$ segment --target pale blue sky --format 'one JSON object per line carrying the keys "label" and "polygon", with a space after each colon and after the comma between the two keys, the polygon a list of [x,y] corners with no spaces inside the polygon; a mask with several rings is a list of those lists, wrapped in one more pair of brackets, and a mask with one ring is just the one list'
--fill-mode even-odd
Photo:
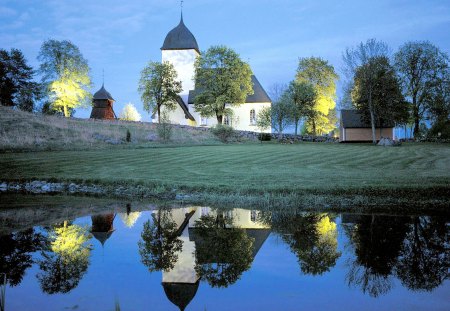
{"label": "pale blue sky", "polygon": [[[205,50],[212,45],[224,44],[238,52],[242,58],[250,63],[253,71],[267,91],[273,83],[286,83],[294,78],[299,57],[318,56],[325,58],[340,72],[342,64],[341,58],[343,50],[371,38],[376,38],[389,44],[394,53],[403,42],[414,40],[428,40],[450,54],[450,1],[430,0],[426,1],[388,0],[371,1],[357,0],[346,1],[282,0],[276,1],[230,0],[224,1],[184,0],[184,22],[196,38],[201,50]],[[126,103],[131,102],[142,112],[142,106],[137,89],[140,72],[149,60],[161,61],[160,49],[167,33],[178,24],[180,16],[180,0],[168,0],[0,0],[0,48],[9,49],[13,47],[21,49],[31,65],[38,67],[36,57],[43,41],[50,38],[61,40],[66,39],[77,45],[89,63],[94,86],[92,92],[98,90],[102,82],[102,69],[105,69],[105,86],[116,100],[115,110],[118,115]],[[79,110],[75,116],[88,117],[91,109]],[[149,120],[149,114],[143,114],[144,120]]]}

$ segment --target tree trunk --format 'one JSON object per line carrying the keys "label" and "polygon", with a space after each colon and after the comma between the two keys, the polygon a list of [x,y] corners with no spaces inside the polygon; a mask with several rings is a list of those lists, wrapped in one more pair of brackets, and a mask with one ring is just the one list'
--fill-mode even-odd
{"label": "tree trunk", "polygon": [[158,113],[157,111],[158,115],[158,123],[161,123],[160,120],[161,115],[160,110],[161,110],[160,107],[161,109],[160,105],[157,105],[157,109]]}
{"label": "tree trunk", "polygon": [[371,118],[371,122],[372,136],[373,144],[376,144],[376,138],[375,123],[375,119],[372,102],[372,91],[370,88],[369,93],[368,99],[370,118]]}
{"label": "tree trunk", "polygon": [[222,124],[223,120],[223,115],[216,115],[218,124]]}
{"label": "tree trunk", "polygon": [[298,119],[296,119],[295,122],[295,136],[297,136],[298,124]]}
{"label": "tree trunk", "polygon": [[313,132],[313,136],[315,139],[316,135],[316,124],[314,118],[312,120]]}
{"label": "tree trunk", "polygon": [[68,105],[64,105],[63,107],[64,115],[65,117],[69,117],[67,106]]}
{"label": "tree trunk", "polygon": [[420,131],[419,124],[420,120],[419,115],[419,110],[417,106],[415,104],[413,108],[414,127],[414,137],[415,139],[419,138]]}

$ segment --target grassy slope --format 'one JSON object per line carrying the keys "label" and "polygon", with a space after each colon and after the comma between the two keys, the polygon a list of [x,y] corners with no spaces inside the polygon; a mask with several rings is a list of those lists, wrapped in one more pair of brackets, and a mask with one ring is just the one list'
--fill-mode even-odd
{"label": "grassy slope", "polygon": [[410,144],[398,148],[380,147],[359,144],[355,145],[304,143],[296,145],[263,144],[212,146],[201,146],[166,148],[129,149],[24,153],[14,153],[0,154],[0,179],[42,179],[87,180],[105,183],[164,185],[172,186],[189,191],[211,191],[225,193],[284,193],[312,189],[326,192],[333,189],[345,190],[375,188],[382,189],[403,188],[416,189],[434,187],[450,187],[450,149],[448,145],[426,144]]}
{"label": "grassy slope", "polygon": [[[111,144],[104,141],[109,140],[120,142],[116,148],[129,148],[158,146],[156,128],[155,124],[136,122],[69,119],[61,117],[27,113],[0,106],[0,151],[23,150],[33,151],[40,150],[65,150],[110,148]],[[173,133],[173,144],[193,145],[198,144],[220,144],[216,138],[208,131],[201,131],[193,129],[189,130],[174,128]],[[127,129],[131,134],[132,143],[125,143]]]}

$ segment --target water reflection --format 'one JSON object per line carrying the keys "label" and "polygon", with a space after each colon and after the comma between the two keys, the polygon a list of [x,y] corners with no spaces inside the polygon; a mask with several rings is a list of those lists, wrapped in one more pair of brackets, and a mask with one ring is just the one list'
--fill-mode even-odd
{"label": "water reflection", "polygon": [[[93,265],[88,274],[88,268],[96,254],[93,249],[108,244],[108,250],[117,253],[113,260],[119,260],[120,256],[138,256],[137,261],[131,264],[143,267],[151,274],[160,277],[159,289],[178,309],[183,310],[192,304],[201,289],[230,288],[237,286],[256,263],[255,259],[263,247],[275,252],[279,244],[264,246],[270,235],[289,251],[295,263],[289,269],[302,272],[297,279],[308,276],[318,278],[332,276],[342,284],[371,297],[386,295],[399,286],[414,292],[431,292],[447,280],[450,261],[449,228],[445,217],[368,215],[273,211],[261,211],[242,209],[216,209],[198,206],[171,209],[162,205],[148,212],[133,211],[129,203],[120,210],[100,213],[77,220],[68,220],[49,226],[32,228],[0,237],[0,275],[5,272],[8,288],[19,287],[21,282],[37,280],[42,292],[49,294],[65,294],[69,296],[87,275],[96,273],[97,265]],[[133,254],[122,254],[114,240],[121,241],[125,231],[133,236]],[[37,271],[27,278],[25,270],[33,268]],[[121,220],[115,223],[117,213]]]}

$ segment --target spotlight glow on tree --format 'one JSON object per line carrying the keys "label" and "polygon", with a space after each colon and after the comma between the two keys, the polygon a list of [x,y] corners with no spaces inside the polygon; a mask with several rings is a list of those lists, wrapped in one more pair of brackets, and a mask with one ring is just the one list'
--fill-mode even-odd
{"label": "spotlight glow on tree", "polygon": [[128,103],[123,109],[120,115],[120,119],[122,120],[129,121],[141,121],[141,116],[134,105],[130,103]]}

